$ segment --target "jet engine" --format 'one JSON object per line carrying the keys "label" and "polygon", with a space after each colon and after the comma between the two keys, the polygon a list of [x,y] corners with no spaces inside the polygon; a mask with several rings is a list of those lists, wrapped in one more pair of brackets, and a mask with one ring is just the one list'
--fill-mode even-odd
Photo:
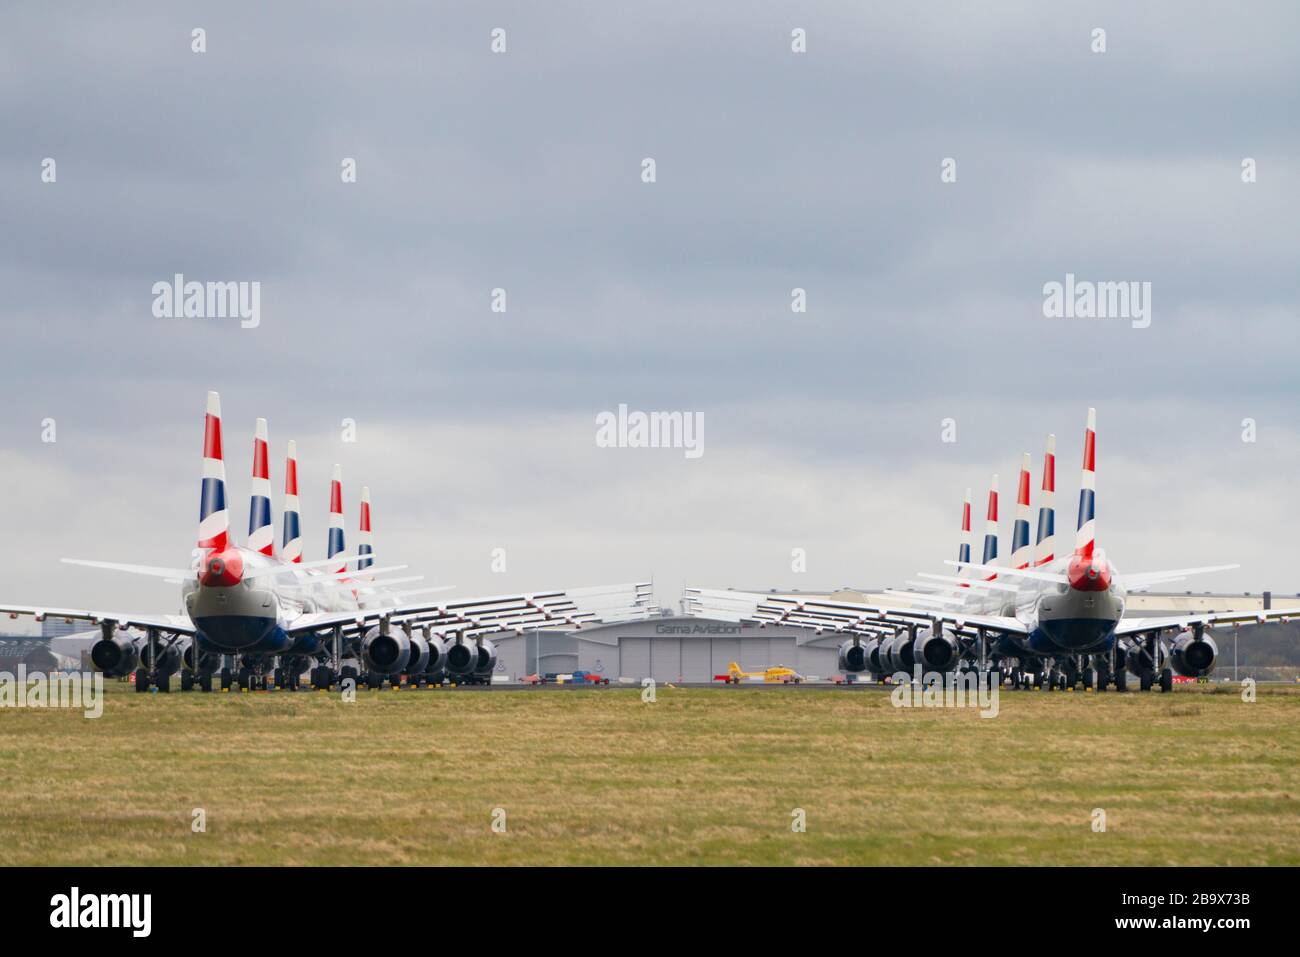
{"label": "jet engine", "polygon": [[394,629],[387,625],[376,625],[366,633],[361,643],[360,656],[366,670],[372,674],[383,675],[394,675],[402,673],[407,668],[412,656],[412,641],[402,629]]}
{"label": "jet engine", "polygon": [[181,643],[181,658],[184,669],[196,675],[213,675],[222,667],[222,655],[212,652],[199,652],[196,668],[195,655],[196,640],[192,638]]}
{"label": "jet engine", "polygon": [[176,673],[181,668],[181,649],[176,642],[168,643],[161,640],[150,641],[145,640],[140,643],[139,660],[139,667],[154,674],[159,678],[166,678]]}
{"label": "jet engine", "polygon": [[494,645],[486,639],[480,638],[477,643],[477,651],[478,655],[477,662],[474,672],[475,677],[486,682],[490,681],[497,662],[497,655]]}
{"label": "jet engine", "polygon": [[439,635],[427,631],[424,636],[425,642],[428,647],[428,659],[425,666],[425,673],[431,677],[436,677],[446,671],[446,646],[444,641]]}
{"label": "jet engine", "polygon": [[477,647],[473,642],[466,643],[462,635],[457,635],[453,641],[446,647],[445,666],[449,675],[456,677],[464,677],[473,674],[477,667],[478,662]]}
{"label": "jet engine", "polygon": [[108,677],[124,677],[136,669],[139,664],[142,639],[131,634],[122,628],[107,633],[91,647],[91,659],[95,666]]}
{"label": "jet engine", "polygon": [[956,669],[960,656],[960,649],[954,637],[940,626],[933,628],[928,627],[918,630],[917,635],[912,645],[912,655],[915,663],[920,664],[924,672],[944,672]]}
{"label": "jet engine", "polygon": [[870,667],[870,660],[869,651],[865,642],[859,636],[845,641],[840,645],[838,653],[838,671],[852,673],[862,672]]}
{"label": "jet engine", "polygon": [[892,648],[897,639],[898,635],[890,635],[880,640],[874,655],[877,664],[882,674],[891,675],[897,670],[893,665],[892,658]]}
{"label": "jet engine", "polygon": [[430,651],[428,643],[423,636],[417,633],[412,633],[410,637],[410,657],[405,669],[408,674],[415,675],[424,674],[427,670],[430,655]]}
{"label": "jet engine", "polygon": [[889,673],[893,674],[900,672],[912,673],[915,660],[914,656],[915,632],[909,631],[902,631],[894,639],[888,655]]}
{"label": "jet engine", "polygon": [[1171,665],[1177,674],[1188,677],[1201,677],[1209,675],[1214,671],[1217,661],[1218,650],[1214,641],[1202,632],[1199,637],[1191,629],[1179,634],[1173,643],[1170,656]]}

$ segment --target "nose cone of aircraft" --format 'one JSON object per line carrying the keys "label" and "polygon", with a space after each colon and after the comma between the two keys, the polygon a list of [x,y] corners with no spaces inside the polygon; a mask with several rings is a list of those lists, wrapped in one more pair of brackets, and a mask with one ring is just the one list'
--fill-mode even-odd
{"label": "nose cone of aircraft", "polygon": [[201,560],[198,576],[200,584],[206,587],[229,587],[237,584],[241,581],[243,573],[243,561],[237,549],[229,548],[219,552],[215,551],[210,553]]}
{"label": "nose cone of aircraft", "polygon": [[1105,591],[1109,589],[1112,577],[1110,566],[1104,559],[1097,556],[1088,557],[1077,555],[1071,558],[1067,571],[1067,576],[1070,586],[1077,591]]}

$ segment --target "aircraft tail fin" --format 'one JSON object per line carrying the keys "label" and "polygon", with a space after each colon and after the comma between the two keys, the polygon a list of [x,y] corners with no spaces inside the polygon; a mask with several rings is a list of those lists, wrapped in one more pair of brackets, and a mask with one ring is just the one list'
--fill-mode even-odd
{"label": "aircraft tail fin", "polygon": [[271,490],[269,476],[268,436],[266,418],[257,418],[255,428],[254,447],[247,547],[267,555],[273,554],[274,532],[271,513]]}
{"label": "aircraft tail fin", "polygon": [[198,547],[223,551],[229,544],[229,515],[226,503],[225,474],[222,439],[220,400],[217,391],[208,391],[204,435],[200,519],[197,543]]}
{"label": "aircraft tail fin", "polygon": [[[966,489],[964,497],[961,533],[958,561],[964,563],[969,563],[971,559],[972,533],[971,526],[971,489]],[[970,573],[968,568],[962,567],[958,574],[960,578],[968,578]],[[961,587],[970,587],[962,583]]]}
{"label": "aircraft tail fin", "polygon": [[1035,567],[1047,564],[1055,559],[1055,463],[1056,441],[1055,435],[1048,435],[1043,465],[1043,472],[1036,545]]}
{"label": "aircraft tail fin", "polygon": [[[995,473],[991,479],[986,520],[986,529],[982,562],[986,566],[997,565],[998,546],[998,477]],[[996,571],[985,578],[989,581],[995,580],[997,576]]]}
{"label": "aircraft tail fin", "polygon": [[[344,520],[342,505],[341,465],[335,464],[333,471],[331,483],[327,557],[331,558],[344,552],[345,545]],[[346,571],[346,562],[342,562],[333,570],[340,573]]]}
{"label": "aircraft tail fin", "polygon": [[1017,489],[1017,503],[1013,529],[1012,550],[1009,560],[1010,568],[1025,568],[1030,565],[1032,558],[1032,549],[1030,543],[1030,507],[1031,455],[1027,452],[1023,454]]}
{"label": "aircraft tail fin", "polygon": [[1096,534],[1095,525],[1095,466],[1096,412],[1095,408],[1089,408],[1087,417],[1081,479],[1078,520],[1075,548],[1075,554],[1089,558],[1094,554]]}
{"label": "aircraft tail fin", "polygon": [[303,547],[301,537],[299,495],[298,489],[296,441],[290,440],[288,444],[286,459],[284,512],[281,554],[285,560],[294,563],[301,563]]}
{"label": "aircraft tail fin", "polygon": [[373,551],[372,542],[370,494],[368,487],[362,487],[361,500],[360,524],[358,540],[358,551],[359,557],[356,569],[360,570],[373,566],[373,560],[370,556]]}

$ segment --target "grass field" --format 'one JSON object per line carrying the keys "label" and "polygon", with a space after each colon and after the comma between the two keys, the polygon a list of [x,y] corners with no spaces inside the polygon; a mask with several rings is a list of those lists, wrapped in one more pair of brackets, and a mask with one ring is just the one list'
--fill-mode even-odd
{"label": "grass field", "polygon": [[[656,703],[643,703],[636,690],[362,692],[354,704],[322,693],[138,696],[111,682],[102,718],[88,721],[79,712],[0,709],[0,864],[1021,864],[1300,864],[1300,689],[1261,687],[1256,703],[1243,703],[1236,688],[1179,687],[1173,695],[1005,692],[997,719],[981,719],[975,710],[895,710],[887,694],[873,691],[659,688]],[[207,833],[191,833],[193,809],[206,811]],[[1093,808],[1107,811],[1106,833],[1091,830]],[[491,830],[493,808],[505,808],[506,833]],[[806,811],[806,833],[790,830],[795,807]]]}

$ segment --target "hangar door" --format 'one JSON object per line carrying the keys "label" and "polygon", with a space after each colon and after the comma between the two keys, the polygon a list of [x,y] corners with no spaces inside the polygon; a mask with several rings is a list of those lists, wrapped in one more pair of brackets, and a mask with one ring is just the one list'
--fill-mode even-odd
{"label": "hangar door", "polygon": [[651,641],[651,652],[652,676],[658,683],[675,682],[681,680],[681,640],[677,638],[658,638]]}
{"label": "hangar door", "polygon": [[701,638],[694,637],[681,639],[681,671],[683,680],[687,682],[710,682],[713,675],[711,659],[711,641],[708,637]]}
{"label": "hangar door", "polygon": [[618,676],[638,680],[652,676],[651,663],[651,639],[623,637],[619,643],[619,669]]}
{"label": "hangar door", "polygon": [[714,674],[726,674],[728,669],[728,663],[732,661],[740,663],[742,658],[741,652],[742,642],[739,637],[712,637],[710,641],[712,650],[711,655],[712,662],[710,677]]}

